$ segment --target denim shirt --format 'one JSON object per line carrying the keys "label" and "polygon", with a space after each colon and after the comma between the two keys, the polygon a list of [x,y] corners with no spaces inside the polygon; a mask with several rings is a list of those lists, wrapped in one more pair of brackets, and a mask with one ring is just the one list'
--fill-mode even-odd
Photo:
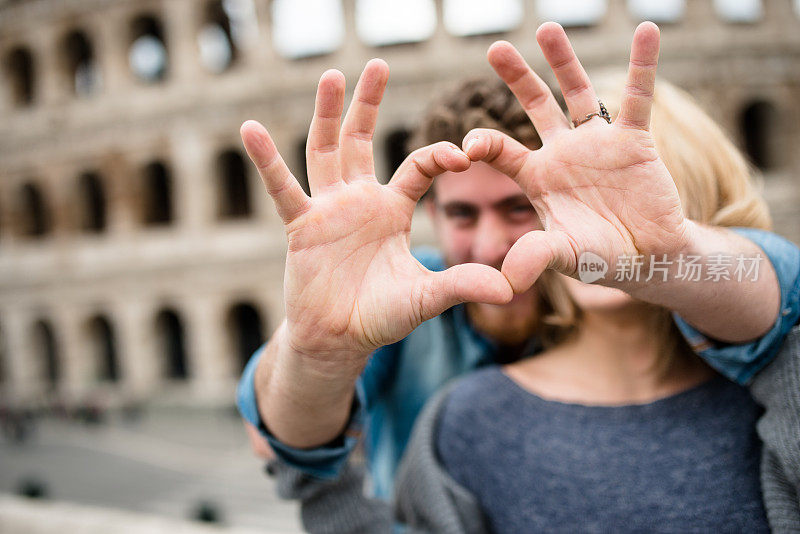
{"label": "denim shirt", "polygon": [[705,359],[709,365],[728,378],[741,384],[748,384],[757,372],[767,365],[778,352],[789,331],[800,320],[800,250],[795,244],[775,234],[751,228],[731,228],[731,230],[755,243],[762,249],[774,268],[780,287],[780,308],[779,315],[771,330],[757,340],[743,344],[731,344],[714,341],[701,333],[680,318],[677,314],[673,314],[676,325],[695,352]]}
{"label": "denim shirt", "polygon": [[[451,379],[492,362],[495,346],[470,326],[463,305],[459,305],[422,324],[403,340],[376,350],[370,358],[356,385],[356,394],[350,423],[345,433],[329,444],[313,449],[298,449],[286,446],[271,435],[259,416],[254,387],[254,374],[263,346],[253,355],[245,368],[237,390],[237,404],[242,416],[256,427],[283,461],[313,476],[334,479],[363,432],[373,495],[386,500],[391,497],[395,471],[408,441],[412,427],[424,404],[443,384]],[[744,344],[715,343],[675,315],[679,329],[699,355],[725,376],[740,383],[745,383],[774,357],[788,332],[800,316],[800,250],[792,243],[772,233],[751,229],[734,228],[733,230],[754,242],[763,250],[775,269],[780,287],[781,311],[772,329],[758,340]],[[433,249],[417,249],[414,256],[429,270],[445,269],[441,256]]]}

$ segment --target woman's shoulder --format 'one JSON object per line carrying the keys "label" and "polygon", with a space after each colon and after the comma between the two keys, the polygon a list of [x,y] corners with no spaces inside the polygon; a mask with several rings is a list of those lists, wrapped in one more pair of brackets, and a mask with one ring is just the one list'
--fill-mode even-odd
{"label": "woman's shoulder", "polygon": [[490,366],[470,373],[451,383],[441,401],[437,415],[438,434],[458,435],[465,439],[469,439],[474,432],[480,433],[488,425],[496,424],[498,419],[508,414],[511,392],[514,386],[510,379],[504,374],[499,366]]}
{"label": "woman's shoulder", "polygon": [[492,365],[469,373],[457,379],[450,385],[444,406],[474,407],[478,401],[484,406],[490,399],[489,395],[495,396],[508,386],[508,379],[503,373],[499,366]]}

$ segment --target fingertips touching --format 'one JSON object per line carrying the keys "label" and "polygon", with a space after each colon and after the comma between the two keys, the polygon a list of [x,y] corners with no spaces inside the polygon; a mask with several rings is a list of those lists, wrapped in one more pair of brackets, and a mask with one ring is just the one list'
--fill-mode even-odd
{"label": "fingertips touching", "polygon": [[491,146],[491,140],[489,136],[481,129],[469,131],[462,142],[463,150],[464,152],[471,161],[479,161],[486,157]]}
{"label": "fingertips touching", "polygon": [[434,158],[437,164],[445,171],[460,172],[467,170],[471,166],[471,161],[467,154],[454,144],[448,143],[444,143],[436,147],[434,154]]}

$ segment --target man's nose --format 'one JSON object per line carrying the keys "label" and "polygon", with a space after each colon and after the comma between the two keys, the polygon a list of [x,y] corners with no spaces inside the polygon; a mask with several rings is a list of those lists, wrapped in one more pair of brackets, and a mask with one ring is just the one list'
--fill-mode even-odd
{"label": "man's nose", "polygon": [[473,243],[473,258],[476,262],[492,266],[499,269],[508,251],[513,244],[510,240],[510,233],[506,231],[503,222],[492,216],[482,217],[477,226],[475,236]]}

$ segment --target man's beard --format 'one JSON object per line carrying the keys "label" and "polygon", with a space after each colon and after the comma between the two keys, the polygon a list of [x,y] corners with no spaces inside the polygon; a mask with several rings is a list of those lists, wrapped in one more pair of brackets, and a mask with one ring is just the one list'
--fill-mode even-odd
{"label": "man's beard", "polygon": [[540,315],[538,292],[534,289],[516,297],[511,303],[503,305],[494,305],[470,303],[466,306],[467,314],[473,327],[483,335],[489,338],[502,348],[501,352],[510,352],[503,359],[513,359],[512,353],[522,351],[538,331]]}

